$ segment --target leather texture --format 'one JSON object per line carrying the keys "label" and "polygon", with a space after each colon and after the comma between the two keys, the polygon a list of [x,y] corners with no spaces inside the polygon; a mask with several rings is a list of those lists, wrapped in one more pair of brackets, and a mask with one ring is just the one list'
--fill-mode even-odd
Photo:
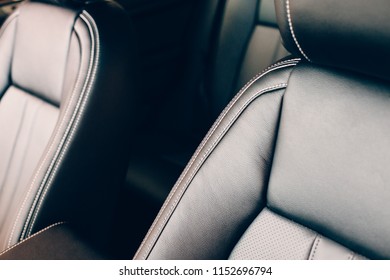
{"label": "leather texture", "polygon": [[388,12],[390,8],[390,2],[386,0],[375,0],[371,1],[357,0],[342,1],[332,0],[315,1],[311,0],[276,0],[277,18],[285,46],[291,52],[315,63],[351,70],[389,80],[390,72],[388,65],[390,61],[390,56],[388,49],[390,42],[390,23],[388,19]]}
{"label": "leather texture", "polygon": [[390,136],[387,132],[390,118],[390,88],[388,83],[332,69],[318,69],[307,65],[303,65],[293,72],[283,103],[284,108],[281,119],[278,139],[268,193],[269,206],[300,222],[336,238],[340,242],[371,257],[390,258],[390,220],[388,219],[390,194],[390,189],[386,187],[390,181],[387,162],[390,157]]}
{"label": "leather texture", "polygon": [[90,246],[67,225],[62,223],[56,223],[40,231],[12,247],[0,254],[0,260],[97,260],[104,259],[103,255],[102,255]]}
{"label": "leather texture", "polygon": [[388,102],[390,94],[388,83],[352,73],[292,60],[275,65],[250,82],[227,107],[208,134],[174,187],[134,259],[224,259],[228,258],[251,259],[388,259],[388,207],[389,193],[386,187],[390,180],[386,171],[390,138],[386,129],[389,125]]}
{"label": "leather texture", "polygon": [[[45,100],[58,106],[60,103],[70,41],[70,36],[77,13],[69,9],[62,9],[55,6],[37,2],[32,5],[24,5],[19,11],[17,27],[11,73],[12,79],[12,83],[16,86],[36,95]],[[42,32],[36,32],[36,30],[42,30]],[[55,37],[55,43],[52,42]],[[45,14],[44,18],[41,13]]]}
{"label": "leather texture", "polygon": [[[388,21],[383,19],[389,8],[388,1],[312,1],[306,0],[278,1],[280,27],[289,50],[299,52],[304,59],[285,60],[267,69],[248,83],[224,110],[201,144],[174,187],[136,254],[134,259],[225,259],[229,257],[243,259],[367,259],[390,259],[389,204],[390,196],[389,153],[390,141],[390,85],[385,64],[373,69],[371,62],[379,65],[376,55],[388,58],[390,43],[388,39]],[[342,44],[360,51],[366,49],[366,57],[352,63]],[[323,48],[322,41],[328,39],[329,48]],[[347,40],[361,34],[361,40]],[[337,41],[339,35],[346,36]],[[374,31],[368,36],[367,30]]]}
{"label": "leather texture", "polygon": [[134,259],[223,259],[227,258],[250,259],[363,259],[367,258],[388,259],[388,199],[386,162],[389,157],[386,152],[389,138],[385,128],[389,126],[388,106],[388,85],[371,78],[316,66],[294,60],[278,63],[248,84],[228,106],[205,138],[169,196],[137,253]]}
{"label": "leather texture", "polygon": [[232,251],[229,259],[243,260],[247,259],[288,260],[300,260],[308,259],[312,247],[316,238],[317,234],[311,230],[295,223],[285,218],[280,216],[265,208],[260,213],[248,228]]}
{"label": "leather texture", "polygon": [[11,85],[1,100],[0,105],[0,129],[3,133],[0,139],[1,154],[2,156],[0,164],[0,187],[1,191],[0,202],[0,239],[1,249],[8,248],[8,237],[17,214],[23,202],[25,196],[26,188],[30,183],[31,177],[48,143],[57,121],[59,113],[59,108],[49,104]]}
{"label": "leather texture", "polygon": [[261,211],[259,215],[249,227],[235,247],[229,257],[231,259],[243,260],[247,259],[286,260],[361,260],[365,258],[342,246],[320,235],[314,231],[276,214],[267,208]]}
{"label": "leather texture", "polygon": [[132,43],[130,25],[127,14],[114,2],[98,1],[77,9],[37,2],[25,2],[7,21],[2,28],[0,40],[0,55],[8,55],[0,67],[1,73],[0,127],[1,131],[0,149],[5,156],[0,159],[1,192],[0,199],[0,252],[45,227],[62,220],[70,221],[84,234],[99,239],[107,232],[103,223],[108,222],[109,212],[125,170],[130,140],[130,130],[123,131],[125,124],[131,129],[136,127],[137,101],[130,93],[133,86],[128,76],[132,74]]}
{"label": "leather texture", "polygon": [[[272,160],[273,149],[279,117],[283,91],[289,76],[290,68],[297,63],[295,59],[278,64],[266,70],[249,82],[227,107],[205,138],[171,192],[135,258],[166,259],[226,259],[245,229],[257,215],[265,203],[264,197]],[[254,131],[253,126],[262,128]],[[242,135],[247,135],[243,140]]]}

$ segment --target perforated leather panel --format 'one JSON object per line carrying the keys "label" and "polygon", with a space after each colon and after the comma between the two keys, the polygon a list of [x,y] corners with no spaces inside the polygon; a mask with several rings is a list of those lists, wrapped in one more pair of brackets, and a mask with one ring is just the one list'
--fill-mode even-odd
{"label": "perforated leather panel", "polygon": [[373,79],[327,68],[314,67],[307,64],[301,64],[292,72],[283,102],[283,108],[268,192],[268,204],[270,208],[315,230],[356,251],[373,258],[390,258],[390,176],[388,162],[390,155],[390,110],[390,85]]}
{"label": "perforated leather panel", "polygon": [[251,225],[241,239],[233,251],[229,258],[232,259],[271,259],[278,260],[289,259],[296,260],[308,258],[314,241],[316,236],[316,233],[306,228],[280,216],[266,209],[264,209]]}
{"label": "perforated leather panel", "polygon": [[246,259],[287,260],[358,260],[366,258],[333,241],[320,235],[314,231],[279,215],[265,208],[248,228],[230,255],[229,259],[237,259],[241,260]]}

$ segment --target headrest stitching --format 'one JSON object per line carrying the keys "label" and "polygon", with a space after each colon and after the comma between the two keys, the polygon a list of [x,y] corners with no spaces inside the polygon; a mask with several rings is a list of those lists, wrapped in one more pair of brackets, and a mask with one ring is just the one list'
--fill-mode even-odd
{"label": "headrest stitching", "polygon": [[292,23],[291,15],[290,10],[290,5],[289,0],[286,0],[286,5],[287,17],[290,31],[293,39],[296,45],[300,52],[306,60],[311,61],[307,55],[305,53],[301,47],[295,35]]}

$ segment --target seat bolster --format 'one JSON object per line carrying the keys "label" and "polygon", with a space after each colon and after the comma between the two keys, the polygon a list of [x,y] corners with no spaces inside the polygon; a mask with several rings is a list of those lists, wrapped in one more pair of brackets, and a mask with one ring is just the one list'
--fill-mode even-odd
{"label": "seat bolster", "polygon": [[[222,113],[202,142],[172,190],[137,253],[134,259],[179,259],[226,258],[251,219],[258,214],[264,204],[264,191],[272,158],[274,141],[278,124],[281,100],[292,69],[300,60],[294,59],[280,62],[266,69],[245,85]],[[228,163],[219,156],[221,152],[230,154]],[[245,203],[237,202],[237,192]],[[252,170],[254,175],[248,176]]]}
{"label": "seat bolster", "polygon": [[[51,174],[51,180],[47,183],[46,189],[39,198],[40,207],[36,207],[37,217],[30,222],[29,234],[55,221],[55,217],[60,217],[73,223],[84,232],[100,240],[107,240],[103,237],[109,231],[109,227],[104,225],[105,220],[109,224],[111,210],[115,199],[117,190],[125,176],[128,151],[132,143],[130,137],[135,127],[139,122],[139,109],[135,106],[140,106],[133,93],[133,80],[134,62],[132,50],[134,46],[128,15],[118,6],[114,3],[106,2],[96,2],[86,6],[74,26],[78,31],[82,51],[91,55],[86,73],[86,78],[82,79],[80,90],[81,94],[74,105],[75,113],[70,118],[64,115],[69,121],[71,131],[67,137],[62,153],[56,162],[57,168]],[[90,40],[90,52],[87,44]],[[69,104],[74,101],[67,100]],[[89,207],[85,206],[87,200]]]}
{"label": "seat bolster", "polygon": [[[118,4],[100,1],[86,5],[85,9],[79,13],[70,32],[70,50],[68,54],[64,80],[66,84],[60,102],[60,112],[58,121],[49,142],[25,191],[22,202],[12,222],[12,229],[7,240],[7,247],[29,237],[35,232],[59,220],[68,220],[85,235],[90,235],[92,239],[105,240],[110,228],[104,225],[105,221],[109,223],[112,208],[119,187],[125,175],[131,131],[139,122],[137,106],[140,106],[130,93],[134,93],[132,81],[134,62],[131,50],[133,46],[133,39],[128,16]],[[110,186],[109,192],[106,186]]]}

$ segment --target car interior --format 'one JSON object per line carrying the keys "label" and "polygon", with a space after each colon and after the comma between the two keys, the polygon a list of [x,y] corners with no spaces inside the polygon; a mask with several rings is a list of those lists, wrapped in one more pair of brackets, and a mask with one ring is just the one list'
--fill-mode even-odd
{"label": "car interior", "polygon": [[173,259],[358,260],[390,258],[390,173],[388,167],[390,158],[390,71],[387,66],[390,61],[390,2],[383,0],[364,1],[360,0],[133,0],[0,0],[0,259]]}

